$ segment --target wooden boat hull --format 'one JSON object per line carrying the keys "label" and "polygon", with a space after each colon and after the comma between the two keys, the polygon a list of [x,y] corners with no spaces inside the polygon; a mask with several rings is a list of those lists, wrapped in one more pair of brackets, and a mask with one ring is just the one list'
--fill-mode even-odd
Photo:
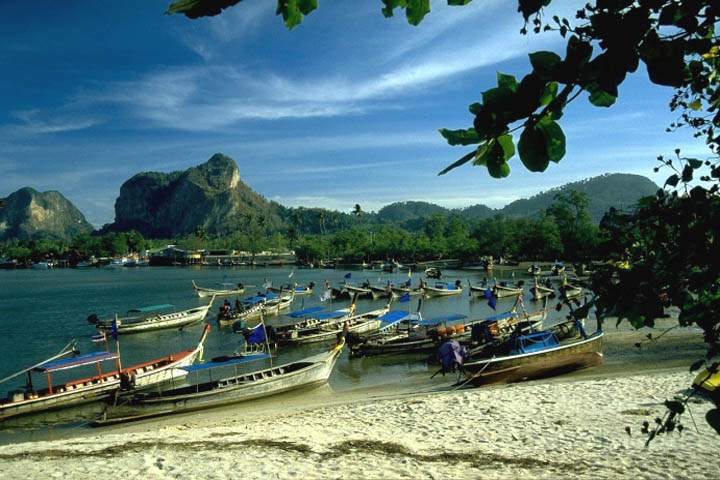
{"label": "wooden boat hull", "polygon": [[123,388],[123,382],[120,375],[126,376],[131,387],[138,390],[150,387],[158,384],[177,380],[186,376],[187,372],[179,368],[193,364],[203,350],[203,345],[209,331],[207,327],[198,345],[195,349],[182,352],[167,357],[126,368],[119,372],[117,371],[94,377],[69,382],[63,385],[54,386],[54,392],[50,395],[24,399],[18,402],[0,403],[0,420],[5,420],[9,418],[39,413],[89,403],[106,398]]}
{"label": "wooden boat hull", "polygon": [[603,359],[602,349],[603,335],[601,331],[586,339],[546,350],[531,353],[488,359],[466,363],[462,368],[467,380],[477,386],[500,383],[510,383],[553,376],[601,364]]}
{"label": "wooden boat hull", "polygon": [[400,295],[408,294],[412,296],[421,295],[423,294],[423,289],[421,288],[411,288],[395,287],[391,287],[392,291],[397,294]]}
{"label": "wooden boat hull", "polygon": [[444,297],[457,295],[461,295],[464,289],[460,288],[454,290],[442,289],[429,286],[423,287],[424,295],[427,297]]}
{"label": "wooden boat hull", "polygon": [[193,287],[199,297],[203,298],[215,296],[227,296],[240,295],[245,292],[245,288],[227,289],[214,289],[198,286],[193,280]]}
{"label": "wooden boat hull", "polygon": [[544,298],[548,297],[554,293],[553,289],[541,286],[534,286],[530,289],[532,296],[532,300],[540,300]]}
{"label": "wooden boat hull", "polygon": [[297,345],[330,341],[335,340],[338,334],[343,332],[347,323],[347,332],[362,333],[366,333],[376,331],[382,326],[382,321],[378,318],[388,312],[389,308],[386,307],[338,321],[324,324],[318,328],[305,333],[302,331],[293,331],[290,336],[282,336],[277,338],[277,345]]}
{"label": "wooden boat hull", "polygon": [[269,316],[278,315],[284,310],[288,309],[292,305],[294,298],[290,297],[287,297],[276,303],[275,302],[255,305],[239,313],[235,313],[228,317],[218,316],[218,323],[221,325],[231,325],[239,321],[258,319],[264,316]]}
{"label": "wooden boat hull", "polygon": [[202,385],[206,391],[200,391],[199,384],[195,389],[191,386],[176,389],[158,394],[137,395],[127,404],[109,408],[105,419],[96,424],[109,424],[142,419],[162,415],[192,411],[239,403],[282,393],[301,388],[315,387],[326,383],[342,350],[341,344],[330,351],[296,362],[227,378],[214,382],[209,390],[207,384]]}
{"label": "wooden boat hull", "polygon": [[[118,334],[127,334],[140,333],[157,330],[183,327],[189,325],[203,321],[206,317],[212,304],[208,305],[173,313],[151,316],[142,321],[134,322],[126,318],[118,318],[117,325]],[[112,327],[112,320],[105,320],[97,324],[98,331],[107,333],[111,331]]]}
{"label": "wooden boat hull", "polygon": [[581,297],[583,293],[583,289],[580,287],[565,287],[562,294],[564,298],[569,299]]}
{"label": "wooden boat hull", "polygon": [[522,288],[518,288],[502,286],[497,285],[493,288],[496,298],[516,297],[524,292]]}

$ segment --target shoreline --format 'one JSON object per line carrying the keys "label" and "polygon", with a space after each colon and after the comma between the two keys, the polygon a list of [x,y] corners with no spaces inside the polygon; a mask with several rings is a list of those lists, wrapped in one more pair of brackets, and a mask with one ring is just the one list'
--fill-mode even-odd
{"label": "shoreline", "polygon": [[690,405],[701,433],[696,433],[689,418],[684,418],[685,432],[659,436],[646,450],[640,424],[664,412],[663,401],[688,387],[692,374],[674,369],[612,378],[580,378],[551,382],[538,381],[455,391],[420,392],[387,398],[374,398],[279,411],[275,406],[264,413],[245,408],[228,408],[213,412],[221,416],[199,415],[175,418],[175,422],[149,422],[116,428],[95,430],[87,437],[0,446],[0,469],[7,473],[5,478],[59,477],[58,472],[76,479],[100,476],[142,475],[146,478],[232,478],[239,473],[250,478],[280,477],[333,478],[419,478],[461,477],[506,478],[510,475],[525,478],[572,476],[576,478],[615,478],[626,475],[643,478],[702,477],[718,467],[716,461],[720,438],[701,420],[711,404],[705,401]]}

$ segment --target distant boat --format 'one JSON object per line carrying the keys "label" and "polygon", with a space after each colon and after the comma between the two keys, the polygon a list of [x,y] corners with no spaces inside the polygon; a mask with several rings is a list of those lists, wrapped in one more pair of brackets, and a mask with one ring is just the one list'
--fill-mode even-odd
{"label": "distant boat", "polygon": [[[180,311],[173,311],[166,313],[161,312],[174,309],[172,305],[165,304],[134,308],[128,311],[127,316],[118,318],[116,322],[118,334],[127,334],[182,327],[196,323],[204,320],[213,303],[214,297],[207,305]],[[101,320],[93,313],[87,319],[89,323],[95,325],[98,330],[106,333],[112,330],[113,319]]]}
{"label": "distant boat", "polygon": [[88,261],[81,261],[76,264],[74,268],[81,269],[85,269],[89,268],[94,267],[94,264],[92,262]]}
{"label": "distant boat", "polygon": [[114,258],[107,266],[111,268],[115,268],[124,267],[128,260],[125,256],[120,258]]}
{"label": "distant boat", "polygon": [[449,296],[462,294],[463,290],[460,284],[459,279],[456,283],[442,282],[435,282],[435,284],[431,286],[423,282],[422,287],[426,296],[428,297]]}
{"label": "distant boat", "polygon": [[534,281],[534,285],[530,289],[532,295],[532,299],[536,301],[550,296],[554,294],[554,289],[547,286],[541,284],[536,277]]}
{"label": "distant boat", "polygon": [[429,278],[433,278],[437,279],[441,278],[442,275],[440,269],[435,267],[428,267],[430,268],[426,268],[424,272],[427,277]]}
{"label": "distant boat", "polygon": [[[101,363],[107,361],[118,360],[117,353],[104,351],[94,352],[68,358],[60,358],[74,353],[74,346],[66,349],[58,355],[3,380],[8,380],[18,375],[28,373],[28,382],[24,390],[11,392],[6,400],[0,400],[0,420],[62,408],[90,402],[105,398],[122,389],[140,389],[187,376],[187,371],[180,369],[192,364],[201,353],[209,331],[209,325],[204,331],[195,349],[179,352],[171,355],[123,369],[102,373]],[[96,366],[98,375],[60,383],[53,383],[52,373],[90,365]],[[33,384],[30,377],[32,371],[47,375],[47,387],[38,389]]]}
{"label": "distant boat", "polygon": [[289,309],[294,300],[294,294],[279,295],[272,292],[248,297],[241,302],[241,306],[239,310],[224,310],[222,306],[217,318],[218,322],[222,325],[231,325],[237,322],[272,315],[278,315],[284,310]]}
{"label": "distant boat", "polygon": [[315,282],[311,282],[305,286],[299,286],[296,284],[291,284],[285,285],[281,287],[274,287],[272,286],[268,287],[268,290],[278,293],[284,292],[285,293],[293,292],[297,296],[309,295],[313,293],[315,285]]}
{"label": "distant boat", "polygon": [[235,374],[215,380],[180,387],[137,394],[122,404],[109,407],[103,419],[96,422],[96,426],[144,419],[158,416],[217,407],[265,397],[297,389],[319,386],[327,382],[335,364],[343,349],[344,341],[341,340],[339,344],[323,353],[292,362],[243,373],[237,373],[237,365],[270,357],[267,353],[235,358],[224,361],[216,361],[185,367],[188,373],[224,368],[235,367]]}
{"label": "distant boat", "polygon": [[245,292],[245,286],[241,283],[222,283],[223,288],[217,289],[198,286],[194,280],[192,280],[193,287],[199,297],[201,298],[213,296],[225,296],[240,295]]}
{"label": "distant boat", "polygon": [[54,263],[51,261],[42,261],[40,262],[32,263],[31,268],[37,270],[46,270],[51,269],[54,267]]}

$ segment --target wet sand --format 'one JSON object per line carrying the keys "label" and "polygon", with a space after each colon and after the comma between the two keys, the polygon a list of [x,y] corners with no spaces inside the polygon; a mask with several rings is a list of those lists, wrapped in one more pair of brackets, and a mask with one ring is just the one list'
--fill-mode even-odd
{"label": "wet sand", "polygon": [[[0,470],[5,478],[62,477],[78,478],[139,476],[143,478],[359,478],[508,478],[619,478],[708,478],[717,473],[717,455],[720,439],[703,421],[710,403],[692,403],[692,411],[700,433],[696,432],[690,418],[684,418],[685,431],[659,437],[646,450],[640,424],[664,413],[663,401],[685,390],[693,379],[686,367],[705,352],[699,333],[691,329],[674,329],[656,341],[645,341],[639,350],[632,345],[644,338],[647,332],[607,326],[604,366],[551,379],[504,386],[457,390],[448,387],[456,378],[452,376],[429,378],[434,368],[384,385],[333,392],[330,386],[217,409],[106,428],[66,432],[61,439],[0,446]],[[663,331],[656,327],[654,337]]]}

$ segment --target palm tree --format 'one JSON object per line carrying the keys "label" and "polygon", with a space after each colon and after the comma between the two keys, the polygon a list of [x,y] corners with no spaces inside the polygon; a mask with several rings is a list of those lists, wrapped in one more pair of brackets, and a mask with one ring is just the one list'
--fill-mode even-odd
{"label": "palm tree", "polygon": [[360,205],[359,204],[355,204],[354,209],[353,207],[352,213],[354,216],[359,217],[364,213]]}

